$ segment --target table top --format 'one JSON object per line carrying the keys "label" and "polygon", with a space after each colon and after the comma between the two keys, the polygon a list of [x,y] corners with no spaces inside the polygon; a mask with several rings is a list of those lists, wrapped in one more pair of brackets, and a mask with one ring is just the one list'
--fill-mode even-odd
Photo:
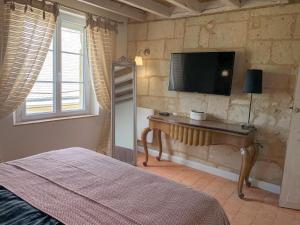
{"label": "table top", "polygon": [[254,132],[255,132],[255,128],[247,129],[243,129],[241,125],[239,124],[232,124],[216,121],[207,120],[203,121],[194,120],[186,117],[176,116],[172,116],[174,115],[166,116],[154,115],[147,118],[150,120],[163,121],[163,122],[175,124],[184,125],[202,128],[232,133],[243,135],[248,135]]}

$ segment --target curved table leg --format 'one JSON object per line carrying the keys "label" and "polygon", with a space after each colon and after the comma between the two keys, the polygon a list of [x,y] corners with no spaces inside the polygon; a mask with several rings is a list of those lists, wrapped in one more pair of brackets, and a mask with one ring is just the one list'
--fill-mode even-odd
{"label": "curved table leg", "polygon": [[155,158],[159,161],[161,160],[162,150],[162,141],[161,134],[161,130],[158,130],[158,136],[159,150],[159,156]]}
{"label": "curved table leg", "polygon": [[143,163],[144,166],[147,166],[148,160],[148,154],[147,141],[147,137],[148,133],[152,130],[149,127],[147,128],[145,128],[142,134],[142,141],[144,149],[145,155],[145,161]]}
{"label": "curved table leg", "polygon": [[249,180],[250,173],[256,161],[258,154],[258,147],[254,144],[248,149],[249,153],[249,164],[247,172],[246,170],[245,181],[247,186],[249,187],[251,186],[251,182]]}
{"label": "curved table leg", "polygon": [[241,148],[240,152],[241,152],[242,157],[242,161],[240,173],[238,184],[238,192],[239,198],[243,199],[244,197],[244,195],[242,191],[243,190],[243,186],[245,178],[246,178],[247,172],[249,170],[250,164],[250,156],[249,152],[247,148]]}

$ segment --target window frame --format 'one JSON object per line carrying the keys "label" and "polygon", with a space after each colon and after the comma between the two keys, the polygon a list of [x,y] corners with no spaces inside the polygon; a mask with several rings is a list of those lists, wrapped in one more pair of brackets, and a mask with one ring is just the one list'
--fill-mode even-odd
{"label": "window frame", "polygon": [[[94,110],[92,104],[93,100],[90,76],[89,75],[89,66],[87,50],[87,42],[86,31],[85,26],[86,20],[85,16],[76,14],[72,12],[64,10],[60,10],[60,13],[58,17],[55,31],[53,35],[53,112],[48,112],[32,114],[26,114],[26,99],[22,104],[15,112],[15,122],[17,123],[30,122],[53,119],[59,119],[71,117],[78,117],[95,115]],[[62,23],[65,22],[70,23],[81,30],[83,35],[82,40],[82,72],[83,80],[82,78],[83,90],[82,102],[83,108],[78,110],[62,111],[62,83],[63,85],[62,76],[62,52],[61,39]]]}

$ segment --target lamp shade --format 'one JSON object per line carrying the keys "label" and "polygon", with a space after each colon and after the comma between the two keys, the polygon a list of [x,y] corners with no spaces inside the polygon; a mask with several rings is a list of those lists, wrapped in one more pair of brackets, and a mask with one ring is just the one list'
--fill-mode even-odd
{"label": "lamp shade", "polygon": [[135,62],[137,66],[143,66],[143,60],[141,56],[136,56],[135,58]]}
{"label": "lamp shade", "polygon": [[262,75],[263,71],[261,70],[255,69],[251,69],[247,71],[245,81],[244,88],[244,92],[247,93],[262,93]]}

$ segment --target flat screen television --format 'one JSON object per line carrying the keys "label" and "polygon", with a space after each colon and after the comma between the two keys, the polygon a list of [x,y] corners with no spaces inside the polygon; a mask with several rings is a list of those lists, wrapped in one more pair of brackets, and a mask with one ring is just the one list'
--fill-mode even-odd
{"label": "flat screen television", "polygon": [[169,80],[169,90],[173,91],[194,92],[210,94],[225,95],[229,96],[231,94],[231,90],[234,66],[235,52],[198,52],[194,53],[171,53],[171,66]]}

